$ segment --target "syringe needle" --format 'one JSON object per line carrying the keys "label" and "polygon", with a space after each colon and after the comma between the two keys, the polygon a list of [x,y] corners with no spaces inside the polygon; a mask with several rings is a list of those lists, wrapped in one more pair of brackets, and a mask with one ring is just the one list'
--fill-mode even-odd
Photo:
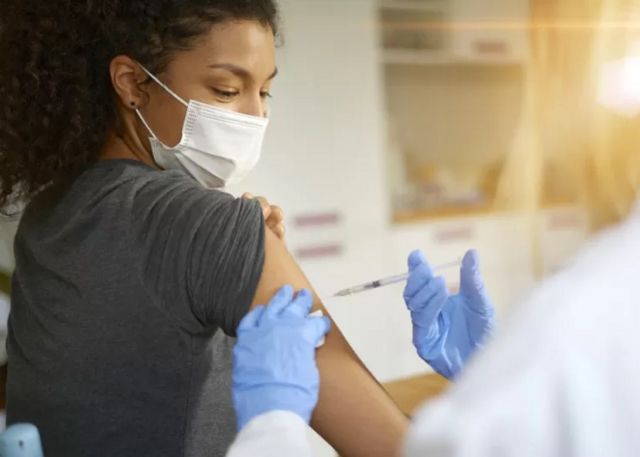
{"label": "syringe needle", "polygon": [[[332,296],[334,297],[345,297],[367,291],[406,281],[410,277],[410,272],[398,275],[392,276],[341,290]],[[459,266],[462,261],[458,260],[456,261],[434,267],[433,269],[433,273],[446,269]]]}

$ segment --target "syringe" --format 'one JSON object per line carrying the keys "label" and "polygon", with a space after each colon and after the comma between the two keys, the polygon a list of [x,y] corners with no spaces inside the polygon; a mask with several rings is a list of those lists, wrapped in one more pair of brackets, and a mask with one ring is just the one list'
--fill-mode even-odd
{"label": "syringe", "polygon": [[[406,281],[409,277],[411,273],[402,274],[385,278],[359,285],[344,289],[336,293],[333,297],[345,297],[390,285]],[[434,273],[446,269],[459,266],[461,263],[460,259],[456,261],[437,266],[432,269]]]}

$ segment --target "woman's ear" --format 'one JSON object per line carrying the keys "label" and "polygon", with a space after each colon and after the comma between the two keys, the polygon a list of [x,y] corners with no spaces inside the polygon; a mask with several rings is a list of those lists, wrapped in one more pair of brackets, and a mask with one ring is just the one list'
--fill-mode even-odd
{"label": "woman's ear", "polygon": [[136,61],[127,56],[120,55],[114,58],[110,64],[110,70],[111,82],[120,102],[125,108],[132,109],[137,109],[146,104],[148,100],[148,93],[144,90],[144,86],[148,81],[149,77],[142,69]]}

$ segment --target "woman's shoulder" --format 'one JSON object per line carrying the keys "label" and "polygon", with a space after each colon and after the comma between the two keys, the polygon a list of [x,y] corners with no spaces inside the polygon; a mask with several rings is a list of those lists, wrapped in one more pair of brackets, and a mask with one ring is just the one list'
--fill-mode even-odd
{"label": "woman's shoulder", "polygon": [[229,203],[236,199],[231,195],[218,189],[208,189],[202,186],[186,173],[180,170],[165,170],[157,169],[135,160],[105,160],[95,164],[78,177],[73,186],[73,193],[79,196],[87,203],[114,200],[120,202],[121,207],[147,205],[157,205],[163,202],[173,202],[185,205],[201,201],[210,206],[219,203]]}
{"label": "woman's shoulder", "polygon": [[[205,188],[189,175],[179,170],[160,170],[130,161],[100,165],[84,178],[92,187],[97,182],[103,181],[94,195],[95,201],[87,200],[83,203],[91,208],[100,207],[107,213],[130,220],[132,228],[140,227],[144,230],[151,226],[158,228],[173,226],[188,231],[202,226],[229,225],[239,230],[260,230],[262,213],[258,202],[237,198],[222,190]],[[92,193],[83,192],[84,183],[80,183],[78,191],[85,195]]]}
{"label": "woman's shoulder", "polygon": [[163,189],[176,191],[176,196],[185,191],[207,195],[213,198],[230,198],[225,192],[211,191],[202,187],[185,172],[178,170],[163,170],[155,168],[136,160],[120,159],[100,161],[94,164],[77,177],[72,185],[82,190],[90,190],[89,194],[95,193],[100,196],[108,195],[112,193],[121,194],[128,194],[133,193],[132,198],[144,196],[146,191],[159,192]]}
{"label": "woman's shoulder", "polygon": [[67,227],[71,225],[82,224],[90,218],[92,226],[101,226],[109,221],[118,221],[122,224],[128,220],[142,222],[150,218],[158,220],[181,218],[186,223],[188,217],[199,218],[205,213],[213,217],[239,205],[234,197],[222,191],[204,188],[185,173],[178,170],[159,170],[134,160],[105,160],[94,164],[80,173],[49,187],[34,198],[25,209],[21,223],[21,227]]}

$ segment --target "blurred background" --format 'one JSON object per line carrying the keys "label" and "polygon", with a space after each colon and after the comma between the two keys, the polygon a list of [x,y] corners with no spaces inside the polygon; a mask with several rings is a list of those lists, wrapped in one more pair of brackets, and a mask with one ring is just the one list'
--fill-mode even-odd
{"label": "blurred background", "polygon": [[[416,356],[410,340],[410,321],[402,300],[402,285],[338,301],[328,297],[340,288],[406,271],[406,257],[412,249],[423,248],[432,264],[448,263],[461,257],[469,247],[479,249],[487,285],[501,318],[539,281],[565,265],[594,231],[628,212],[640,171],[634,161],[638,139],[636,122],[640,100],[640,23],[636,12],[640,2],[621,0],[564,0],[557,2],[530,0],[281,0],[283,34],[278,63],[280,72],[273,90],[272,119],[263,158],[255,173],[233,192],[263,194],[286,211],[288,232],[287,243],[359,355],[409,414],[418,402],[445,387]],[[11,247],[16,221],[1,223],[0,290],[8,291],[8,276],[13,268]],[[605,192],[615,192],[619,206],[597,206]],[[458,287],[457,270],[444,272],[453,291]],[[335,455],[317,439],[318,455]]]}

